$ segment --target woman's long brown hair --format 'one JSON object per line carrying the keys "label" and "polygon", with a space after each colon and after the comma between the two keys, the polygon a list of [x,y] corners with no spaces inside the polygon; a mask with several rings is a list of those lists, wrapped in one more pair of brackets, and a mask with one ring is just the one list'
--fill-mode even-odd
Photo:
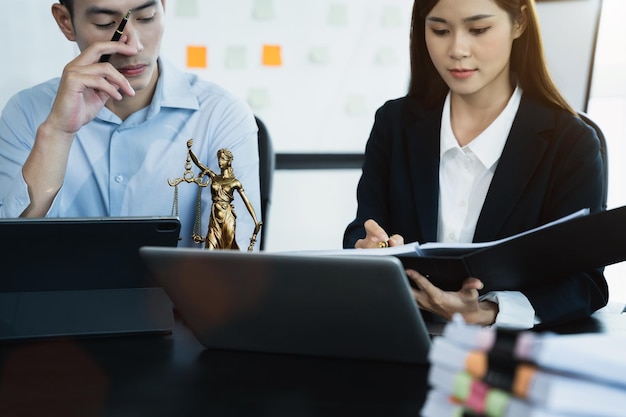
{"label": "woman's long brown hair", "polygon": [[[510,71],[516,74],[517,80],[524,93],[540,101],[565,110],[575,115],[577,114],[561,94],[551,78],[546,62],[537,13],[534,0],[494,0],[498,6],[507,12],[513,22],[524,22],[526,27],[523,34],[513,42],[510,61]],[[410,45],[411,76],[408,95],[418,97],[427,107],[441,104],[449,89],[435,68],[427,50],[425,39],[425,18],[439,0],[415,0],[412,15]],[[526,9],[525,20],[522,11],[524,5]]]}

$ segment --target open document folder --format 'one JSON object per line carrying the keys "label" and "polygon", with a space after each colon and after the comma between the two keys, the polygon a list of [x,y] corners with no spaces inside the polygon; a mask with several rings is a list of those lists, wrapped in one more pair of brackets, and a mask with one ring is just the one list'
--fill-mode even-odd
{"label": "open document folder", "polygon": [[538,227],[503,239],[493,241],[474,243],[455,243],[429,242],[421,244],[417,241],[400,246],[384,248],[382,253],[379,249],[349,249],[349,251],[366,251],[362,254],[377,255],[387,255],[423,257],[428,256],[462,256],[478,250],[503,243],[554,225],[580,217],[584,216],[589,214],[589,209],[582,209],[574,213]]}
{"label": "open document folder", "polygon": [[379,249],[346,249],[334,251],[315,251],[316,254],[324,253],[330,255],[397,256],[406,268],[414,269],[426,276],[441,289],[455,291],[459,289],[464,279],[477,276],[484,284],[484,291],[515,290],[543,284],[550,280],[559,279],[571,273],[587,271],[626,260],[626,205],[615,209],[589,214],[586,209],[534,229],[503,239],[489,242],[468,244],[424,243],[413,242],[402,246]]}

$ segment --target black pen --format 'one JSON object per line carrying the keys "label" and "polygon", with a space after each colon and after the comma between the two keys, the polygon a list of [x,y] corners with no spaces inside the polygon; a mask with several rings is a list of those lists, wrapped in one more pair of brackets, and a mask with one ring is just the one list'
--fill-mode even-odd
{"label": "black pen", "polygon": [[[120,23],[118,27],[112,37],[111,41],[119,41],[123,33],[123,30],[128,20],[132,10],[129,10],[125,16]],[[106,54],[101,56],[99,61],[100,63],[107,62],[108,62],[111,57],[111,55],[110,54]]]}

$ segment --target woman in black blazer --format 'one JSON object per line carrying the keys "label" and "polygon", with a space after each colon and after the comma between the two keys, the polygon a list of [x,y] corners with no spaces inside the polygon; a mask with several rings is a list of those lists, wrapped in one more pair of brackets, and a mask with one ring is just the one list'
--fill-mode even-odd
{"label": "woman in black blazer", "polygon": [[[358,208],[356,218],[345,230],[344,247],[367,248],[416,241],[482,242],[503,238],[541,225],[584,208],[596,211],[601,209],[602,163],[598,138],[593,130],[578,118],[551,81],[546,67],[534,2],[530,0],[464,0],[416,0],[413,8],[411,46],[411,80],[408,96],[387,102],[378,110],[366,149],[362,175],[357,190]],[[414,285],[413,295],[420,308],[448,319],[460,312],[468,323],[526,328],[542,323],[551,324],[588,316],[608,302],[608,289],[602,270],[585,271],[555,280],[547,280],[544,286],[512,291],[482,294],[480,277],[469,277],[457,292],[442,291],[416,271],[407,270]]]}

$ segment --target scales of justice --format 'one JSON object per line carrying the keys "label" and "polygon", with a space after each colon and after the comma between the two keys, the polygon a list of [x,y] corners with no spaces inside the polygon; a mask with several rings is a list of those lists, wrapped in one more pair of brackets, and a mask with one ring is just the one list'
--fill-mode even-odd
{"label": "scales of justice", "polygon": [[[233,155],[231,151],[225,148],[218,150],[217,157],[221,173],[216,173],[200,162],[192,150],[193,139],[188,139],[187,144],[187,155],[183,177],[172,180],[168,179],[168,184],[174,188],[174,199],[172,209],[172,214],[178,216],[178,185],[183,182],[197,184],[196,213],[192,237],[195,243],[205,243],[205,249],[240,249],[235,239],[236,221],[236,215],[233,204],[235,191],[239,193],[255,224],[255,228],[250,240],[248,251],[252,251],[262,224],[258,221],[252,205],[246,195],[240,181],[235,177],[232,166]],[[212,200],[207,236],[201,236],[201,196],[202,190],[210,185]],[[194,165],[201,170],[196,176],[192,170]],[[209,178],[204,181],[205,175]]]}

